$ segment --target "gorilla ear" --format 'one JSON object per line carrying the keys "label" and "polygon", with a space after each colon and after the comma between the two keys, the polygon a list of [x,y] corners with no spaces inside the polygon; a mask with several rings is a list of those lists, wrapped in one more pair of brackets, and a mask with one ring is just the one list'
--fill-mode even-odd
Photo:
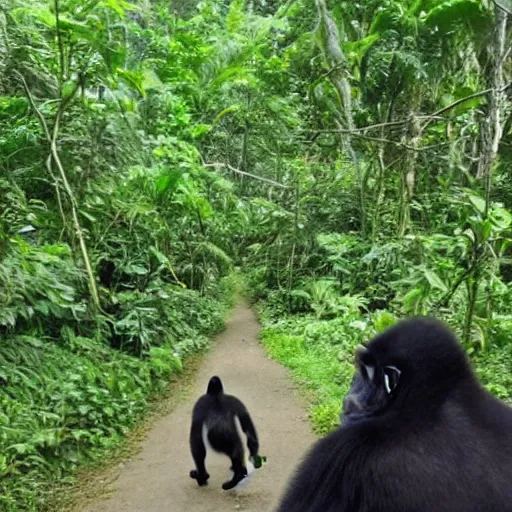
{"label": "gorilla ear", "polygon": [[384,383],[387,393],[390,394],[395,389],[398,384],[401,373],[396,367],[392,366],[386,366],[383,368],[384,378]]}
{"label": "gorilla ear", "polygon": [[365,346],[359,344],[356,348],[356,352],[355,365],[360,374],[368,381],[373,382],[375,374],[376,362],[371,354]]}

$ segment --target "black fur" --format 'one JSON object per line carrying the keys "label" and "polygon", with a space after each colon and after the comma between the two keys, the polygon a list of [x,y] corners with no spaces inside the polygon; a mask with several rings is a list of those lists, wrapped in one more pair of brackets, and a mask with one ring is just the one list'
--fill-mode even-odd
{"label": "black fur", "polygon": [[[439,322],[423,317],[401,322],[373,339],[366,348],[359,351],[356,358],[357,371],[351,392],[345,401],[341,427],[317,443],[304,460],[281,502],[278,512],[512,512],[512,409],[484,390],[476,380],[462,348],[452,333]],[[387,377],[388,390],[384,385],[384,372],[391,372]]]}
{"label": "black fur", "polygon": [[203,425],[206,425],[208,442],[215,451],[226,454],[231,460],[233,476],[230,481],[224,482],[222,486],[224,490],[232,489],[243,479],[247,476],[243,445],[236,427],[235,416],[239,419],[242,430],[247,435],[247,444],[250,456],[253,460],[258,457],[259,444],[256,430],[247,409],[241,401],[233,396],[224,394],[222,382],[219,377],[214,376],[210,379],[206,394],[199,398],[193,410],[190,437],[190,447],[197,469],[190,471],[190,477],[197,480],[199,486],[206,485],[210,475],[207,472],[205,467],[206,449],[203,439]]}

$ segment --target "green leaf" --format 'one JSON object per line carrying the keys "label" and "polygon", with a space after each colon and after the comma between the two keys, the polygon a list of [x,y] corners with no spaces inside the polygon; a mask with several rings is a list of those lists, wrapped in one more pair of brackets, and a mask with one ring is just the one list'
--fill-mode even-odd
{"label": "green leaf", "polygon": [[442,291],[447,291],[448,289],[447,287],[438,275],[434,272],[430,270],[426,269],[425,268],[424,273],[424,274],[427,280],[432,288],[436,288]]}
{"label": "green leaf", "polygon": [[484,199],[478,196],[471,194],[469,194],[469,199],[470,201],[478,212],[482,214],[485,212],[485,206],[486,204]]}
{"label": "green leaf", "polygon": [[162,89],[163,85],[160,79],[157,75],[154,70],[147,69],[143,71],[143,77],[141,86],[143,90],[147,91],[152,89],[154,90],[158,90]]}
{"label": "green leaf", "polygon": [[476,241],[475,236],[473,230],[469,229],[467,229],[462,233],[474,244]]}
{"label": "green leaf", "polygon": [[501,230],[505,230],[509,228],[512,223],[512,216],[510,212],[506,209],[501,207],[494,206],[491,211],[491,219],[494,225]]}
{"label": "green leaf", "polygon": [[127,274],[136,275],[147,275],[148,271],[147,269],[139,265],[134,264],[130,264],[125,267],[124,270]]}
{"label": "green leaf", "polygon": [[68,80],[63,84],[62,95],[65,98],[72,95],[76,90],[76,84],[77,83],[72,80]]}
{"label": "green leaf", "polygon": [[424,291],[423,288],[418,288],[418,287],[410,290],[402,299],[405,306],[409,308],[413,307],[420,299],[422,296]]}
{"label": "green leaf", "polygon": [[492,229],[492,224],[490,220],[489,219],[485,219],[482,223],[481,225],[481,229],[482,241],[484,241],[488,240],[489,236],[491,235]]}
{"label": "green leaf", "polygon": [[143,86],[144,77],[143,73],[134,71],[130,71],[119,68],[116,71],[117,75],[128,85],[139,92],[142,97],[146,97],[146,92]]}
{"label": "green leaf", "polygon": [[80,214],[84,217],[88,219],[91,222],[97,222],[97,218],[87,212],[83,210],[80,210]]}
{"label": "green leaf", "polygon": [[11,12],[11,14],[15,20],[19,23],[23,22],[24,17],[32,17],[36,19],[46,25],[50,27],[55,27],[56,23],[55,16],[48,7],[23,7],[19,8],[14,8]]}
{"label": "green leaf", "polygon": [[120,18],[124,17],[126,10],[139,10],[139,8],[135,5],[125,1],[126,0],[102,0],[97,6],[101,8],[106,7],[110,9],[116,13]]}
{"label": "green leaf", "polygon": [[440,2],[431,10],[426,15],[424,19],[424,23],[429,29],[438,31],[438,37],[445,37],[449,35],[453,32],[457,25],[476,31],[482,31],[486,29],[491,29],[492,20],[489,9],[488,11],[479,0],[449,0]]}
{"label": "green leaf", "polygon": [[180,169],[174,168],[176,169],[166,169],[162,174],[157,180],[155,184],[156,190],[159,195],[162,195],[175,192],[182,181],[183,183],[183,174]]}
{"label": "green leaf", "polygon": [[16,443],[18,444],[14,444],[7,447],[7,450],[13,450],[19,454],[24,454],[29,453],[34,451],[34,447],[26,443]]}
{"label": "green leaf", "polygon": [[311,301],[311,296],[307,291],[298,289],[293,289],[295,290],[292,290],[290,295],[293,297],[300,298],[305,299],[303,300]]}
{"label": "green leaf", "polygon": [[349,56],[353,53],[358,59],[362,59],[367,52],[371,49],[380,38],[380,34],[375,33],[357,41],[345,42],[341,43],[345,53]]}
{"label": "green leaf", "polygon": [[229,11],[226,18],[226,24],[229,32],[232,33],[239,32],[243,25],[245,17],[245,4],[244,0],[231,0]]}
{"label": "green leaf", "polygon": [[230,81],[237,81],[248,80],[250,77],[249,71],[246,67],[240,66],[234,66],[226,69],[221,72],[212,82],[211,86],[215,88],[219,88],[227,82]]}
{"label": "green leaf", "polygon": [[373,321],[374,326],[377,332],[380,332],[395,324],[397,321],[396,317],[391,313],[385,310],[378,312],[374,314]]}
{"label": "green leaf", "polygon": [[157,247],[151,246],[150,251],[157,259],[160,265],[167,266],[169,265],[169,260],[167,256],[156,248]]}
{"label": "green leaf", "polygon": [[240,105],[233,105],[231,106],[226,108],[219,113],[216,117],[214,121],[214,125],[217,125],[222,118],[226,115],[230,113],[239,111],[240,109]]}

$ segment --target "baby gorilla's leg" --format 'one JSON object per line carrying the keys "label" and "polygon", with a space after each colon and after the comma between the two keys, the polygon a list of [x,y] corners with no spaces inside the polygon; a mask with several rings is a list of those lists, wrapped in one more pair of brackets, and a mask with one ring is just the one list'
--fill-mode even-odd
{"label": "baby gorilla's leg", "polygon": [[225,490],[229,490],[233,488],[242,480],[247,476],[247,469],[245,465],[244,458],[244,453],[242,445],[240,441],[239,441],[231,458],[232,463],[231,468],[233,472],[233,476],[231,480],[223,483],[222,488]]}
{"label": "baby gorilla's leg", "polygon": [[202,486],[207,485],[207,482],[210,476],[206,471],[204,473],[200,473],[196,470],[191,470],[190,472],[190,476],[191,478],[196,480],[199,486]]}

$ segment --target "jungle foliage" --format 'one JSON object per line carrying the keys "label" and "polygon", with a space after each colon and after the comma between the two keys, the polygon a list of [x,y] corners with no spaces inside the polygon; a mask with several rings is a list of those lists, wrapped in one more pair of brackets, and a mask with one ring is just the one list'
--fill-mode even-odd
{"label": "jungle foliage", "polygon": [[341,395],[348,382],[353,346],[404,315],[431,314],[444,319],[458,332],[484,381],[497,396],[512,399],[512,173],[512,74],[511,15],[505,1],[455,0],[285,0],[176,0],[0,0],[0,511],[41,510],[52,504],[51,481],[66,482],[77,466],[116,444],[144,411],[150,395],[162,389],[187,354],[204,348],[210,335],[220,329],[233,293],[233,271],[239,267],[246,275],[266,327],[263,338],[273,356],[287,364],[316,397],[311,415],[320,433],[336,425]]}

